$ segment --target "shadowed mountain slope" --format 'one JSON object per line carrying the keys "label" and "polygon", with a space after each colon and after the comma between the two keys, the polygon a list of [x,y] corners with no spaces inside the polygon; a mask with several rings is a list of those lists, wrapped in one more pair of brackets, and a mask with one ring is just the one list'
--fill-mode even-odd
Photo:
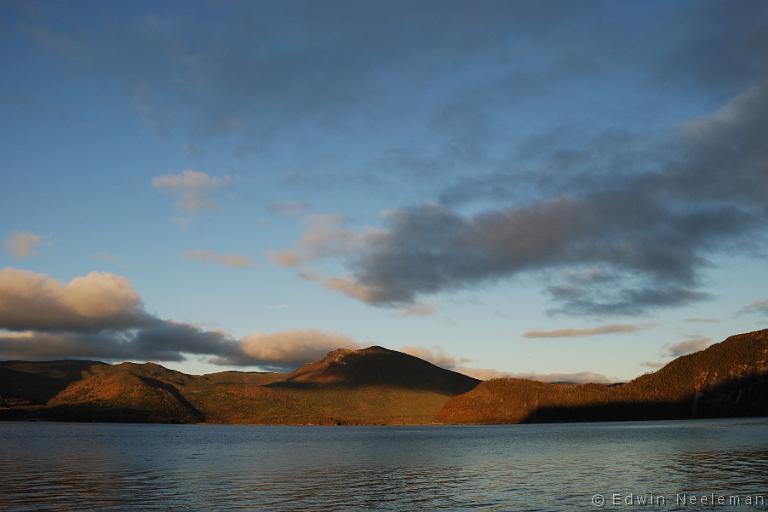
{"label": "shadowed mountain slope", "polygon": [[269,385],[273,387],[292,387],[303,388],[336,387],[385,386],[414,390],[421,390],[453,395],[468,391],[476,386],[480,381],[462,374],[443,369],[419,358],[400,352],[376,346],[360,350],[338,349],[329,353],[321,360],[307,364],[290,373],[284,378]]}
{"label": "shadowed mountain slope", "polygon": [[620,385],[583,384],[550,384],[520,379],[496,379],[484,382],[438,367],[413,356],[379,347],[356,350],[339,349],[290,373],[224,372],[200,376],[189,375],[154,364],[125,363],[112,365],[90,361],[0,362],[0,419],[39,419],[85,421],[197,422],[275,424],[401,424],[627,420],[768,415],[768,330],[734,336],[701,352],[678,358],[658,371]]}
{"label": "shadowed mountain slope", "polygon": [[496,379],[484,382],[471,391],[450,400],[437,416],[439,420],[452,423],[510,423],[523,422],[676,419],[703,417],[768,416],[768,329],[734,336],[701,351],[675,359],[660,370],[641,376],[626,384],[610,386],[593,384],[546,384],[517,379]]}
{"label": "shadowed mountain slope", "polygon": [[[449,398],[474,387],[480,381],[438,367],[409,355],[377,347],[355,351],[335,350],[319,361],[308,364],[291,373],[223,372],[200,376],[188,375],[150,363],[143,364],[127,363],[94,367],[84,365],[82,375],[49,399],[45,405],[0,408],[0,419],[52,419],[94,421],[192,422],[286,424],[382,424],[429,423]],[[27,363],[34,366],[50,363]]]}
{"label": "shadowed mountain slope", "polygon": [[64,389],[71,383],[81,379],[84,372],[97,365],[106,366],[105,363],[95,361],[79,360],[63,360],[59,361],[0,361],[0,407],[16,405],[42,405]]}

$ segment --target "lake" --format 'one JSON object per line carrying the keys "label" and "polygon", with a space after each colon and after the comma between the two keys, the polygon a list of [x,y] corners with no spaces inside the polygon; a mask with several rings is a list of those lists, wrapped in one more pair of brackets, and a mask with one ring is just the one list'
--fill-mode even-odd
{"label": "lake", "polygon": [[685,421],[478,426],[373,427],[282,427],[256,426],[38,423],[0,422],[0,510],[270,510],[303,511],[338,510],[561,510],[592,509],[604,499],[603,509],[701,510],[700,499],[740,499],[742,509],[768,495],[768,419],[736,419]]}

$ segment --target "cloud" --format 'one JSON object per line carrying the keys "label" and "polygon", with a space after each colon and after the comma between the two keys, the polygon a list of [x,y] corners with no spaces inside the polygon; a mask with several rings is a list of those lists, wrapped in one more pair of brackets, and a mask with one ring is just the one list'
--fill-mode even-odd
{"label": "cloud", "polygon": [[[183,361],[189,355],[208,356],[211,363],[228,366],[255,366],[265,369],[284,371],[321,358],[329,352],[341,348],[360,349],[363,345],[345,334],[312,330],[293,330],[271,333],[254,333],[238,339],[221,330],[207,330],[195,325],[160,318],[147,312],[139,296],[125,278],[106,273],[93,272],[63,283],[44,275],[9,268],[0,271],[0,359],[26,359],[35,360],[77,358],[108,360],[129,360]],[[477,376],[482,370],[462,368],[470,360],[451,356],[438,347],[403,346],[401,351],[429,361],[438,366]],[[575,381],[588,374],[541,375],[530,374],[523,378]],[[597,377],[590,375],[588,379],[598,383]]]}
{"label": "cloud", "polygon": [[40,236],[29,232],[19,232],[17,233],[13,233],[6,239],[5,244],[7,250],[15,259],[24,259],[36,255],[36,250],[42,240]]}
{"label": "cloud", "polygon": [[301,262],[301,258],[299,254],[292,250],[285,250],[283,251],[273,251],[269,253],[269,257],[272,262],[276,265],[284,267],[293,267],[298,266]]}
{"label": "cloud", "polygon": [[323,286],[330,290],[337,291],[365,303],[372,303],[376,302],[376,292],[367,286],[359,283],[351,279],[343,277],[331,277],[323,280]]}
{"label": "cloud", "polygon": [[269,212],[275,215],[294,217],[301,215],[307,212],[309,208],[308,203],[297,201],[279,201],[270,203],[267,208]]}
{"label": "cloud", "polygon": [[550,311],[583,315],[636,315],[655,308],[683,306],[710,297],[702,288],[701,271],[709,265],[708,256],[738,247],[742,251],[763,243],[768,212],[764,200],[768,187],[768,147],[760,135],[768,128],[768,83],[761,83],[729,101],[718,112],[684,123],[660,142],[646,141],[642,156],[629,170],[613,169],[612,164],[599,161],[599,152],[589,157],[596,166],[606,165],[605,175],[559,173],[537,180],[541,193],[523,202],[468,215],[445,205],[430,203],[388,211],[382,219],[383,227],[352,230],[337,223],[307,227],[295,250],[297,261],[330,258],[343,262],[348,273],[333,281],[324,280],[323,285],[377,306],[402,307],[415,303],[420,297],[466,288],[526,273],[542,273],[551,276],[555,270],[597,270],[589,279],[562,276],[545,289],[557,306]]}
{"label": "cloud", "polygon": [[231,181],[230,177],[213,178],[205,173],[193,170],[184,170],[178,174],[157,176],[152,179],[152,187],[164,191],[176,198],[176,206],[179,211],[186,213],[193,213],[205,210],[214,209],[216,205],[210,196],[213,191],[227,186]]}
{"label": "cloud", "polygon": [[691,318],[687,318],[683,321],[690,323],[718,323],[719,319],[712,317],[689,317]]}
{"label": "cloud", "polygon": [[430,316],[435,314],[436,308],[435,304],[429,303],[418,303],[406,308],[401,312],[402,316]]}
{"label": "cloud", "polygon": [[206,331],[188,324],[155,319],[146,326],[134,329],[105,329],[100,331],[80,332],[56,331],[52,332],[42,331],[0,332],[0,359],[57,359],[80,358],[116,360],[184,361],[186,354],[210,355],[215,354],[222,358],[238,352],[238,347],[223,333],[215,331]]}
{"label": "cloud", "polygon": [[223,254],[208,250],[190,250],[184,252],[184,257],[189,260],[207,263],[214,263],[226,266],[232,268],[246,268],[255,267],[256,263],[250,258],[246,256],[234,254]]}
{"label": "cloud", "polygon": [[257,333],[242,338],[239,342],[241,353],[235,356],[216,360],[217,364],[242,365],[256,365],[267,368],[276,369],[293,369],[305,363],[319,359],[337,348],[346,348],[355,349],[362,348],[356,341],[342,334],[322,332],[315,330],[294,330],[269,334]]}
{"label": "cloud", "polygon": [[755,314],[768,315],[768,299],[764,299],[760,300],[755,300],[750,304],[740,309],[739,313]]}
{"label": "cloud", "polygon": [[329,257],[343,257],[348,254],[354,253],[362,248],[367,240],[375,237],[376,230],[371,229],[358,233],[346,227],[347,220],[344,216],[332,214],[313,214],[303,220],[304,231],[300,239],[295,243],[293,248],[272,252],[270,256],[274,263],[283,266],[296,266],[306,262]]}
{"label": "cloud", "polygon": [[666,364],[662,362],[652,361],[642,361],[644,362],[640,362],[641,366],[655,370],[661,368]]}
{"label": "cloud", "polygon": [[431,347],[431,348],[411,346],[402,346],[399,351],[425,360],[435,365],[445,369],[454,370],[460,365],[470,361],[464,358],[457,358],[448,354],[442,349],[439,347]]}
{"label": "cloud", "polygon": [[425,360],[439,367],[454,371],[482,380],[488,380],[498,378],[514,378],[548,382],[593,383],[611,383],[619,381],[617,379],[593,372],[557,373],[544,374],[540,373],[521,373],[507,372],[493,369],[475,368],[464,366],[472,361],[469,359],[450,355],[441,348],[436,346],[432,347],[402,346],[400,351]]}
{"label": "cloud", "polygon": [[498,370],[460,367],[456,371],[481,380],[487,380],[501,378],[511,378],[531,380],[550,383],[558,382],[565,383],[575,383],[579,384],[590,383],[606,384],[619,382],[619,379],[592,372],[558,373],[540,374],[542,373],[515,373],[499,371]]}
{"label": "cloud", "polygon": [[702,350],[706,348],[713,343],[713,340],[709,338],[697,336],[691,336],[687,340],[677,343],[664,345],[665,355],[672,357],[678,357]]}
{"label": "cloud", "polygon": [[525,338],[561,338],[580,337],[613,334],[619,334],[636,332],[648,328],[648,326],[628,324],[613,324],[590,328],[572,328],[546,331],[534,330],[524,333]]}
{"label": "cloud", "polygon": [[317,358],[339,347],[360,347],[354,340],[340,334],[311,331],[292,331],[268,334],[256,334],[237,339],[222,331],[205,329],[191,324],[162,319],[146,311],[138,294],[125,278],[106,273],[94,272],[63,283],[47,276],[27,271],[7,268],[0,271],[0,359],[94,358],[108,360],[142,360],[181,361],[189,354],[210,356],[212,363],[288,369]]}
{"label": "cloud", "polygon": [[134,291],[127,280],[109,273],[93,272],[64,283],[41,274],[10,268],[0,270],[0,328],[16,330],[27,330],[50,331],[57,330],[80,331],[96,331],[108,328],[130,328],[142,326],[150,317],[144,312],[139,295]]}

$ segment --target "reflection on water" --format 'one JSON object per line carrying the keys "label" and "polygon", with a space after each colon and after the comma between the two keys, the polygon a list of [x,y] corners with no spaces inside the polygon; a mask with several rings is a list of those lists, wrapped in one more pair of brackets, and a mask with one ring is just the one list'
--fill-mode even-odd
{"label": "reflection on water", "polygon": [[768,495],[768,420],[745,419],[708,421],[529,425],[467,427],[289,427],[27,423],[0,423],[0,510],[105,510],[353,510],[370,509],[393,510],[473,509],[490,510],[572,510],[591,507],[591,497],[598,492],[609,498],[605,508],[627,508],[610,504],[611,493],[667,495],[665,510],[691,510],[674,506],[676,493],[731,495]]}

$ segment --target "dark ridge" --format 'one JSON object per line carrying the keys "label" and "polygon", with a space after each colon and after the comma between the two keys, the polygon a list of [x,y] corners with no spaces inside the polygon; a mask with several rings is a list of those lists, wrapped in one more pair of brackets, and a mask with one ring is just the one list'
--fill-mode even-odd
{"label": "dark ridge", "polygon": [[70,384],[82,378],[83,373],[98,365],[106,365],[102,362],[85,360],[29,361],[10,360],[0,362],[0,406],[25,405],[39,405],[44,404]]}
{"label": "dark ridge", "polygon": [[517,379],[496,379],[484,382],[471,391],[450,400],[438,414],[438,419],[453,423],[507,423],[530,422],[676,419],[768,415],[768,329],[733,336],[702,351],[677,358],[658,371],[644,375],[622,385],[609,386],[596,384],[574,385],[562,385],[539,383]]}
{"label": "dark ridge", "polygon": [[732,379],[687,395],[678,400],[632,400],[628,398],[611,402],[578,405],[574,406],[556,405],[539,407],[521,421],[527,423],[597,421],[635,421],[710,418],[743,417],[755,417],[768,415],[768,374],[761,374]]}
{"label": "dark ridge", "polygon": [[462,374],[444,369],[411,355],[377,346],[358,350],[340,349],[330,352],[321,360],[307,364],[290,373],[282,379],[267,386],[274,387],[313,388],[336,387],[387,386],[405,389],[429,391],[452,395],[457,395],[473,389],[480,381]]}
{"label": "dark ridge", "polygon": [[206,416],[194,406],[181,394],[177,388],[170,384],[153,378],[142,376],[138,376],[143,383],[151,387],[163,390],[169,394],[181,404],[185,408],[186,408],[190,415],[197,419],[198,421],[202,421]]}
{"label": "dark ridge", "polygon": [[223,372],[201,376],[187,375],[152,363],[107,365],[95,361],[0,362],[0,419],[187,423],[332,424],[358,425],[367,424],[495,423],[677,419],[768,415],[768,329],[734,336],[703,351],[678,358],[661,369],[623,384],[552,384],[520,379],[495,379],[483,382],[439,367],[415,357],[376,346],[360,350],[339,349],[288,374],[247,372]]}

